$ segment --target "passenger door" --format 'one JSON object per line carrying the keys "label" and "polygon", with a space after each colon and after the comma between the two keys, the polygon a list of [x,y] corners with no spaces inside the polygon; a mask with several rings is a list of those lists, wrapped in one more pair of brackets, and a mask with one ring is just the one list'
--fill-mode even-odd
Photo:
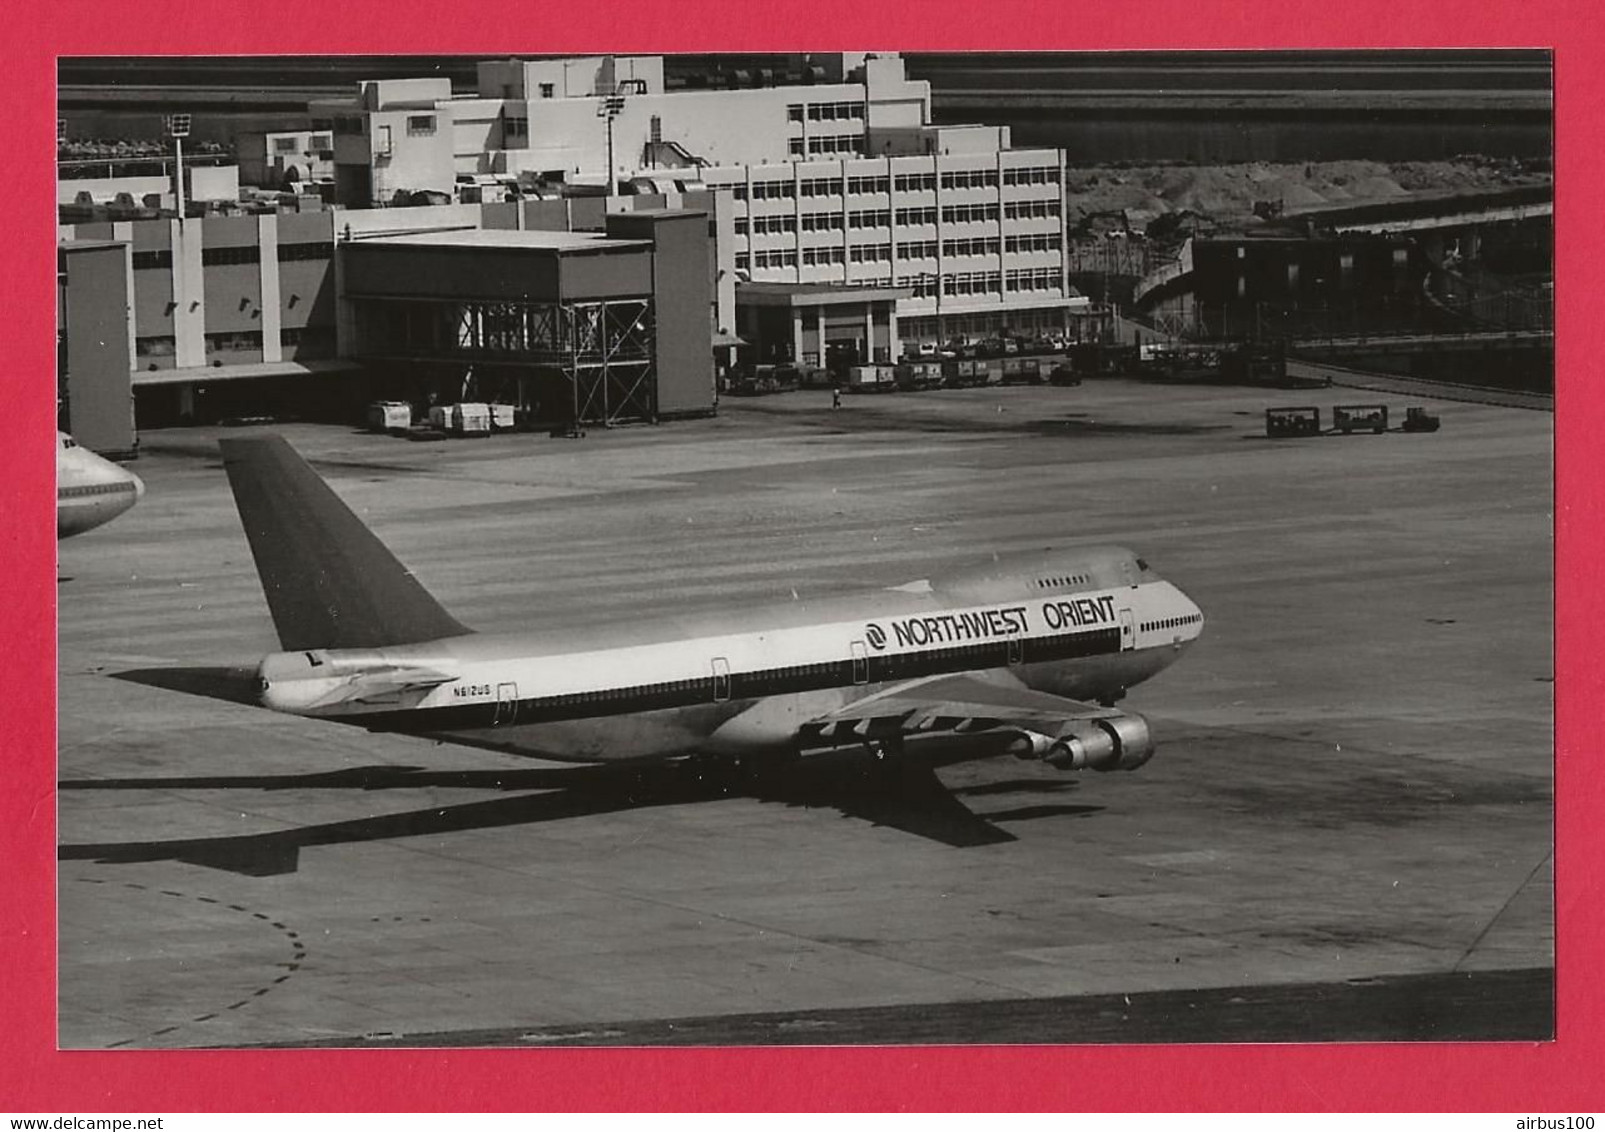
{"label": "passenger door", "polygon": [[852,663],[852,676],[854,685],[861,685],[868,683],[868,660],[866,646],[862,640],[856,640],[851,643]]}
{"label": "passenger door", "polygon": [[1133,649],[1135,642],[1134,619],[1131,609],[1120,609],[1119,614],[1122,651]]}
{"label": "passenger door", "polygon": [[513,723],[516,718],[518,703],[518,695],[516,683],[507,682],[498,684],[493,726],[501,726]]}
{"label": "passenger door", "polygon": [[712,659],[713,687],[713,698],[715,702],[721,702],[728,701],[731,697],[731,681],[728,660],[722,657],[717,657]]}

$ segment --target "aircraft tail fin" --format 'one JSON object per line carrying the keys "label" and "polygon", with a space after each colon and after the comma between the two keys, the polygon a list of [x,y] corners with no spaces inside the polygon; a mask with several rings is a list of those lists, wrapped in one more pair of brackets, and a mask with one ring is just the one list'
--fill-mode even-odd
{"label": "aircraft tail fin", "polygon": [[229,481],[282,647],[287,651],[321,648],[375,648],[466,635],[472,631],[455,621],[281,436],[262,435],[223,439],[220,444]]}

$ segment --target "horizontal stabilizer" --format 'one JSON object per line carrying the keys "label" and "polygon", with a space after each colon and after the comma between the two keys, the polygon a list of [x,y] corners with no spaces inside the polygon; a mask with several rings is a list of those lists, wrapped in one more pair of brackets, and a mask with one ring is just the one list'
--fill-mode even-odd
{"label": "horizontal stabilizer", "polygon": [[227,473],[281,644],[285,650],[375,648],[437,640],[471,633],[442,607],[281,436],[265,435],[223,439],[220,443]]}

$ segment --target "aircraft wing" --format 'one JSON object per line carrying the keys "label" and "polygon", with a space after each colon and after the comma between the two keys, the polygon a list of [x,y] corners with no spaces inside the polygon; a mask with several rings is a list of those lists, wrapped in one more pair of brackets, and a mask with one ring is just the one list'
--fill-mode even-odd
{"label": "aircraft wing", "polygon": [[807,721],[798,731],[804,748],[890,740],[940,734],[996,733],[1015,737],[1010,750],[1023,757],[1043,758],[1058,766],[1105,768],[1141,765],[1153,752],[1146,722],[1140,716],[1031,689],[1006,672],[956,674],[908,682],[864,698]]}

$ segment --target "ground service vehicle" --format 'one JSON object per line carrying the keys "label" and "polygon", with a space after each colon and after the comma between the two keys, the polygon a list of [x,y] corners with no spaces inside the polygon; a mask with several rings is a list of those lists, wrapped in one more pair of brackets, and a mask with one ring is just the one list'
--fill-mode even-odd
{"label": "ground service vehicle", "polygon": [[1280,407],[1266,409],[1266,436],[1275,438],[1321,435],[1319,407]]}
{"label": "ground service vehicle", "polygon": [[1433,432],[1439,430],[1441,423],[1440,418],[1435,414],[1429,414],[1424,407],[1407,407],[1402,429],[1406,432]]}
{"label": "ground service vehicle", "polygon": [[1388,412],[1386,405],[1359,405],[1335,406],[1333,410],[1333,426],[1336,431],[1345,435],[1358,431],[1369,431],[1380,435],[1387,430]]}

